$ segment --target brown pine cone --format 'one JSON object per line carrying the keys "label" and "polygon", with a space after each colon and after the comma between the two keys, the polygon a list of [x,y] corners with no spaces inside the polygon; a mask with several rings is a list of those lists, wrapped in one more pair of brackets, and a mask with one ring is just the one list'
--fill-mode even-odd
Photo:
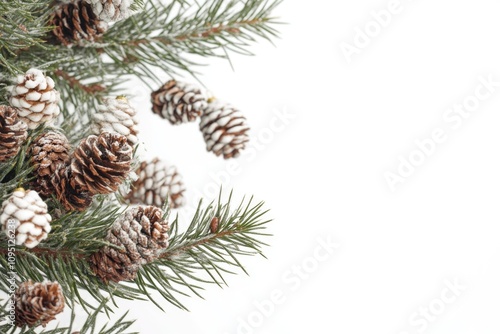
{"label": "brown pine cone", "polygon": [[45,327],[47,323],[55,319],[55,316],[64,311],[65,301],[61,286],[56,282],[52,282],[34,283],[30,280],[20,284],[12,298],[15,306],[15,322],[16,326],[21,327],[25,325],[31,327],[35,326],[38,322]]}
{"label": "brown pine cone", "polygon": [[58,41],[64,45],[69,46],[73,44],[82,45],[84,41],[93,42],[97,40],[107,29],[107,23],[99,19],[92,10],[92,6],[84,1],[76,0],[59,6],[58,6],[50,20],[50,25],[55,27],[52,33],[56,37]]}
{"label": "brown pine cone", "polygon": [[115,133],[102,132],[99,136],[92,135],[81,141],[74,153],[70,164],[71,176],[75,179],[72,180],[91,195],[100,194],[107,194],[115,192],[128,175],[131,169],[132,155],[132,149],[125,136]]}
{"label": "brown pine cone", "polygon": [[168,246],[168,237],[167,233],[169,229],[168,222],[163,219],[163,213],[161,209],[151,206],[139,207],[130,209],[116,220],[107,234],[106,241],[117,247],[105,246],[91,256],[89,263],[92,270],[100,279],[107,283],[109,281],[117,282],[135,279],[137,273],[141,266],[154,260],[158,257],[160,251]]}
{"label": "brown pine cone", "polygon": [[166,119],[172,124],[175,125],[194,121],[200,116],[207,105],[207,100],[198,87],[185,83],[174,80],[170,80],[159,89],[151,94],[151,100],[153,104],[153,112]]}
{"label": "brown pine cone", "polygon": [[206,143],[207,151],[211,151],[218,156],[222,155],[226,159],[237,157],[244,148],[249,140],[248,133],[249,128],[246,123],[246,119],[239,110],[228,104],[224,104],[217,101],[211,101],[201,117],[200,124],[200,128]]}
{"label": "brown pine cone", "polygon": [[17,109],[7,106],[0,105],[0,162],[3,162],[17,155],[22,145],[27,137],[28,126],[22,121],[18,117]]}
{"label": "brown pine cone", "polygon": [[176,166],[168,166],[157,158],[150,161],[143,161],[136,171],[138,178],[132,185],[131,190],[125,197],[126,201],[132,204],[138,204],[153,205],[162,207],[168,196],[170,207],[177,208],[183,205],[185,200],[184,195],[185,187],[181,176],[178,172]]}
{"label": "brown pine cone", "polygon": [[91,205],[93,196],[87,191],[72,177],[70,166],[66,166],[58,169],[54,174],[51,180],[52,186],[55,191],[56,197],[66,210],[71,211],[83,211]]}
{"label": "brown pine cone", "polygon": [[51,196],[54,192],[54,188],[51,180],[56,171],[67,164],[69,160],[69,156],[70,146],[68,140],[64,134],[53,131],[49,131],[37,137],[31,145],[30,148],[30,158],[31,162],[34,167],[35,180],[33,181],[32,188],[38,192],[41,196],[46,198]]}

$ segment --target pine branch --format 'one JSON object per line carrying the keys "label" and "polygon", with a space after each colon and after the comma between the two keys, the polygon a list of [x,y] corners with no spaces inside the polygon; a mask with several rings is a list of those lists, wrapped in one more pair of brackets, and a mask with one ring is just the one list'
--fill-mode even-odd
{"label": "pine branch", "polygon": [[[74,328],[75,326],[74,322],[76,318],[76,313],[74,309],[72,311],[69,324],[65,327],[57,327],[51,330],[44,330],[40,331],[34,328],[21,328],[13,327],[8,321],[8,313],[5,306],[0,310],[0,333],[18,334],[71,334],[75,333],[84,334],[125,334],[125,331],[136,321],[126,320],[128,313],[127,312],[113,322],[109,322],[99,329],[96,329],[100,314],[104,311],[104,306],[107,301],[106,299],[95,311],[88,315],[84,324],[78,329]],[[136,332],[132,333],[128,331],[128,334],[139,334]]]}
{"label": "pine branch", "polygon": [[[163,286],[166,292],[174,291],[175,293],[162,293],[163,297],[176,306],[185,309],[184,305],[174,294],[187,296],[191,293],[200,297],[200,292],[204,288],[199,284],[214,283],[220,286],[227,283],[224,278],[225,274],[233,274],[232,267],[238,267],[246,273],[245,269],[238,259],[239,256],[258,255],[263,256],[261,249],[266,244],[254,237],[269,236],[262,232],[269,221],[261,219],[266,212],[262,210],[263,203],[253,205],[251,199],[245,203],[244,199],[235,211],[230,210],[231,197],[227,203],[221,203],[220,199],[216,205],[210,204],[205,210],[199,207],[191,223],[185,232],[181,233],[178,230],[178,222],[176,218],[172,226],[173,233],[170,240],[170,246],[155,263],[144,267],[141,273],[141,283],[144,283],[144,287],[150,287],[159,284]],[[212,219],[217,219],[218,223],[217,231],[213,231]]]}
{"label": "pine branch", "polygon": [[[94,276],[87,263],[88,257],[105,245],[109,245],[104,239],[108,229],[121,212],[120,208],[102,198],[98,205],[86,213],[71,213],[61,217],[52,223],[52,230],[48,239],[32,250],[16,248],[16,273],[20,282],[30,279],[35,281],[56,280],[61,284],[64,293],[71,306],[74,302],[81,305],[89,312],[95,308],[91,300],[82,298],[80,291],[87,291],[96,302],[102,303],[109,298],[120,298],[134,300],[143,300],[148,297],[161,309],[161,305],[150,297],[153,291],[159,292],[166,300],[177,307],[186,309],[178,297],[193,294],[201,297],[200,293],[205,283],[226,284],[224,275],[234,273],[232,268],[237,267],[246,272],[238,258],[243,255],[262,255],[261,247],[266,244],[256,238],[269,235],[262,232],[269,221],[262,219],[265,213],[262,209],[263,203],[252,205],[252,199],[242,201],[236,210],[230,211],[231,198],[225,203],[210,204],[205,209],[201,209],[201,203],[189,226],[185,232],[179,232],[179,223],[177,217],[171,226],[172,233],[169,246],[158,260],[142,267],[135,282],[111,283],[107,285]],[[6,257],[0,257],[0,273],[7,277],[10,270]],[[3,234],[0,238],[0,254],[8,254],[7,242]],[[8,281],[0,282],[0,291],[8,292]],[[215,216],[219,220],[217,231],[213,230],[212,220]],[[105,304],[104,309],[111,310],[111,306]]]}
{"label": "pine branch", "polygon": [[[250,55],[248,48],[249,44],[259,37],[269,40],[278,34],[273,26],[278,23],[271,15],[271,12],[281,1],[256,0],[236,1],[217,0],[207,1],[198,5],[188,4],[184,1],[172,1],[167,5],[161,6],[155,5],[153,1],[148,2],[145,10],[115,25],[106,33],[98,47],[116,62],[121,64],[126,72],[154,80],[155,76],[150,69],[155,67],[172,75],[177,74],[178,70],[185,71],[194,74],[192,66],[202,64],[193,60],[192,55],[204,57],[219,57],[228,58],[228,51]],[[125,35],[122,31],[130,31],[130,35]]]}
{"label": "pine branch", "polygon": [[0,67],[4,67],[9,73],[13,75],[19,72],[19,69],[12,60],[12,58],[34,46],[44,47],[43,37],[52,28],[46,25],[47,19],[50,12],[46,4],[37,0],[11,0],[0,2]]}

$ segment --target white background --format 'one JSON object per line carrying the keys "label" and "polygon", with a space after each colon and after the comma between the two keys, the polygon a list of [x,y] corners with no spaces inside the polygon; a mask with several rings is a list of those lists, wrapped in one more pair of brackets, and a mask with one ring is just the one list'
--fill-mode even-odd
{"label": "white background", "polygon": [[[265,252],[269,259],[253,258],[242,259],[251,275],[228,276],[229,286],[223,289],[209,286],[202,298],[183,299],[190,312],[182,311],[166,303],[165,314],[148,303],[123,303],[123,311],[131,308],[131,317],[139,319],[133,329],[145,333],[343,333],[401,334],[406,333],[450,333],[487,334],[500,332],[500,245],[499,241],[500,153],[500,86],[456,130],[442,118],[447,109],[475,93],[481,75],[500,81],[500,4],[489,0],[461,1],[400,0],[400,11],[349,63],[340,48],[342,42],[353,44],[357,27],[362,29],[374,19],[369,12],[388,8],[390,0],[370,1],[295,1],[287,0],[275,12],[287,25],[280,26],[281,36],[274,46],[262,41],[252,47],[255,57],[232,56],[234,72],[225,60],[207,60],[210,66],[201,69],[203,83],[218,97],[232,103],[245,113],[252,127],[252,138],[262,145],[255,156],[244,155],[237,161],[240,168],[234,176],[222,182],[225,189],[235,188],[237,198],[248,193],[265,202],[272,218],[270,246]],[[148,147],[147,156],[159,156],[176,165],[184,176],[189,202],[193,204],[213,181],[210,174],[224,171],[228,162],[207,153],[196,124],[174,127],[150,113],[149,92],[144,89],[144,96],[133,99],[140,116],[142,138]],[[392,192],[383,174],[397,171],[400,156],[407,158],[417,147],[414,141],[429,138],[435,128],[442,128],[448,138]],[[312,260],[319,239],[337,241],[340,246],[323,261]],[[265,316],[254,304],[269,299],[274,290],[282,291],[285,300]],[[448,282],[458,282],[466,288],[448,304],[439,300]],[[293,115],[283,129],[267,136],[276,111]],[[308,277],[300,278],[288,271],[294,266],[306,266]],[[430,307],[432,320],[423,320],[419,313]]]}

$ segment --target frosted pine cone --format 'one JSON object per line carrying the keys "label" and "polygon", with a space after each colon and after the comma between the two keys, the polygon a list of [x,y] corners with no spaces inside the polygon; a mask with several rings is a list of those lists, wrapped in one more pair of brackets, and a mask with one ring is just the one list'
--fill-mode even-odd
{"label": "frosted pine cone", "polygon": [[91,128],[93,134],[98,135],[104,132],[115,132],[128,138],[128,142],[132,147],[138,142],[137,133],[138,133],[136,111],[131,106],[126,98],[121,96],[115,98],[111,97],[104,98],[104,105],[100,105],[97,113],[93,114],[93,120]]}
{"label": "frosted pine cone", "polygon": [[38,322],[45,327],[47,323],[55,319],[55,316],[63,311],[65,306],[65,299],[60,285],[56,282],[33,283],[30,279],[29,281],[21,283],[14,293],[13,298],[15,314],[15,322],[16,326],[21,327],[25,325],[31,327],[35,326]]}
{"label": "frosted pine cone", "polygon": [[53,34],[62,45],[70,46],[74,44],[82,45],[83,41],[94,42],[107,31],[107,23],[99,19],[94,13],[91,5],[83,1],[77,0],[59,5],[51,18],[50,25],[54,26]]}
{"label": "frosted pine cone", "polygon": [[49,131],[37,137],[31,145],[30,148],[30,159],[34,169],[35,179],[32,185],[33,189],[37,191],[43,197],[50,197],[50,195],[54,193],[54,188],[51,179],[58,169],[63,167],[68,163],[70,147],[68,140],[64,134],[53,131]]}
{"label": "frosted pine cone", "polygon": [[84,185],[80,184],[72,175],[70,166],[66,166],[58,169],[54,174],[51,180],[52,186],[55,192],[55,194],[59,202],[63,205],[66,210],[73,211],[83,211],[91,205],[93,195],[88,192],[84,187]]}
{"label": "frosted pine cone", "polygon": [[100,19],[106,22],[111,22],[120,20],[126,18],[130,16],[130,0],[84,0],[88,3],[90,3],[95,14]]}
{"label": "frosted pine cone", "polygon": [[132,184],[131,191],[127,194],[126,199],[130,204],[137,204],[154,205],[161,208],[168,197],[171,208],[177,208],[183,205],[185,201],[184,194],[185,188],[182,179],[175,166],[168,166],[157,158],[150,161],[142,162],[136,172],[138,179]]}
{"label": "frosted pine cone", "polygon": [[26,124],[18,118],[18,110],[8,106],[0,106],[0,162],[3,162],[17,155],[22,145],[27,137],[27,132],[28,128]]}
{"label": "frosted pine cone", "polygon": [[170,80],[158,90],[151,94],[151,98],[153,105],[153,112],[168,120],[171,124],[175,125],[194,121],[200,116],[207,105],[207,101],[200,89],[193,85],[192,85],[174,80]]}
{"label": "frosted pine cone", "polygon": [[15,237],[15,241],[16,245],[24,245],[28,248],[32,248],[38,245],[40,241],[46,239],[48,234],[51,230],[50,223],[52,219],[48,213],[47,206],[40,197],[36,191],[31,190],[17,189],[9,198],[2,203],[2,207],[0,215],[0,223],[7,236],[11,237],[13,230]]}
{"label": "frosted pine cone", "polygon": [[126,137],[116,133],[103,132],[98,136],[91,135],[85,139],[81,141],[73,154],[70,167],[72,176],[79,185],[90,194],[109,194],[115,192],[129,174],[132,161],[132,147],[128,144]]}
{"label": "frosted pine cone", "polygon": [[105,246],[90,257],[90,267],[97,276],[105,282],[111,281],[116,282],[135,279],[137,272],[141,266],[154,260],[158,257],[159,251],[166,248],[168,244],[168,237],[167,233],[169,229],[168,222],[163,219],[163,213],[161,209],[152,206],[138,207],[130,209],[116,220],[107,234],[106,241],[120,248]]}
{"label": "frosted pine cone", "polygon": [[233,158],[239,156],[240,152],[245,148],[245,144],[249,141],[248,132],[249,128],[246,123],[246,119],[241,112],[229,104],[224,104],[217,101],[212,101],[205,110],[200,121],[200,128],[206,143],[207,151],[211,151],[218,156],[223,155],[224,159]]}
{"label": "frosted pine cone", "polygon": [[57,118],[60,112],[58,104],[60,99],[59,94],[54,88],[54,81],[49,77],[44,75],[40,70],[33,68],[27,71],[25,75],[19,75],[17,78],[17,84],[12,88],[10,100],[11,105],[19,109],[18,113],[20,118],[27,124],[29,129],[34,129],[42,124],[51,122]]}

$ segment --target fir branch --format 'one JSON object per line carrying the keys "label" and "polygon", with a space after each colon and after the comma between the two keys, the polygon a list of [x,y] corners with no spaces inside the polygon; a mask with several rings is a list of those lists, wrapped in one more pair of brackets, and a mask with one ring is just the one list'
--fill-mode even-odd
{"label": "fir branch", "polygon": [[101,84],[97,83],[89,84],[83,84],[80,80],[66,72],[60,69],[58,69],[54,71],[54,75],[58,76],[67,81],[70,87],[80,89],[84,91],[89,94],[93,94],[106,91],[106,87],[105,87]]}
{"label": "fir branch", "polygon": [[43,37],[52,28],[46,24],[50,10],[46,4],[37,0],[10,0],[0,2],[0,67],[4,67],[11,75],[15,75],[20,71],[13,60],[18,54],[27,50],[35,46],[45,48]]}
{"label": "fir branch", "polygon": [[[60,283],[67,300],[80,304],[89,312],[95,308],[90,300],[81,297],[80,291],[87,291],[96,302],[101,303],[108,298],[120,298],[134,300],[142,300],[148,298],[161,308],[160,304],[151,297],[151,292],[156,291],[166,300],[177,307],[186,309],[178,297],[193,294],[201,297],[200,291],[205,283],[226,284],[224,275],[234,273],[232,267],[237,267],[246,272],[238,257],[245,255],[262,255],[262,246],[267,245],[256,237],[269,236],[262,232],[269,221],[262,218],[268,212],[263,210],[263,203],[253,204],[253,200],[242,201],[236,210],[231,209],[231,198],[225,203],[210,204],[205,209],[201,209],[201,203],[190,224],[184,233],[179,232],[179,223],[177,218],[173,221],[169,247],[163,252],[158,260],[142,267],[135,282],[111,283],[107,285],[94,276],[86,262],[89,256],[105,245],[109,245],[104,239],[108,229],[121,212],[103,199],[97,207],[87,213],[74,213],[66,215],[54,221],[49,238],[38,247],[30,250],[16,248],[16,273],[20,282],[30,279],[37,281],[45,279],[56,280]],[[7,276],[10,269],[4,255],[0,260],[0,274]],[[0,254],[7,254],[8,250],[5,235],[0,237]],[[214,216],[219,220],[218,231],[212,231],[211,223]],[[8,282],[0,282],[0,291],[8,292]],[[105,310],[111,310],[110,305],[105,305]]]}
{"label": "fir branch", "polygon": [[[144,11],[116,24],[106,33],[98,47],[106,54],[116,62],[122,64],[125,72],[154,80],[156,76],[151,71],[151,67],[156,67],[172,75],[180,70],[195,74],[191,67],[201,64],[188,55],[228,58],[228,51],[249,55],[248,46],[257,36],[269,40],[277,35],[274,25],[278,23],[271,15],[272,10],[281,2],[264,0],[228,1],[224,0],[206,1],[201,4],[188,4],[184,1],[172,1],[167,5],[160,6],[149,0]],[[126,36],[122,31],[131,31]]]}
{"label": "fir branch", "polygon": [[[181,233],[178,230],[178,220],[176,219],[172,226],[173,233],[170,239],[170,245],[157,261],[143,267],[140,273],[140,279],[137,283],[139,288],[147,289],[159,285],[165,287],[162,295],[165,299],[180,308],[186,309],[176,295],[185,296],[192,294],[199,296],[204,284],[213,283],[221,286],[226,283],[224,278],[225,274],[234,274],[232,267],[238,267],[246,273],[245,269],[238,258],[242,256],[259,255],[263,256],[261,247],[267,245],[256,237],[270,236],[262,232],[269,221],[262,218],[267,212],[262,209],[263,203],[253,204],[252,198],[245,203],[244,198],[236,210],[231,211],[231,197],[227,203],[222,203],[219,198],[217,205],[211,204],[206,209],[201,209],[201,203],[191,223],[185,232]],[[212,231],[211,223],[214,218],[218,219],[218,231]]]}

